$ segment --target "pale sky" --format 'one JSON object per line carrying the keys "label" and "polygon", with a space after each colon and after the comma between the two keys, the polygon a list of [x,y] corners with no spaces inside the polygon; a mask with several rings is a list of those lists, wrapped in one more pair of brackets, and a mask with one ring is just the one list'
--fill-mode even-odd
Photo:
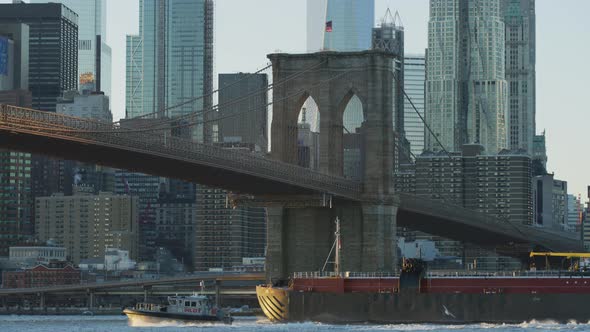
{"label": "pale sky", "polygon": [[[547,130],[548,170],[555,173],[556,178],[568,181],[569,192],[586,196],[586,186],[590,184],[590,171],[585,170],[590,163],[590,153],[582,153],[584,132],[590,124],[590,109],[588,105],[590,68],[587,58],[590,53],[590,21],[587,16],[590,11],[590,0],[537,0],[537,132]],[[256,71],[267,63],[266,54],[280,50],[284,52],[306,52],[306,0],[215,0],[215,73]],[[112,109],[115,120],[124,116],[125,98],[125,35],[138,33],[138,0],[107,0],[107,33],[113,56]],[[398,9],[405,27],[406,53],[423,53],[427,43],[428,0],[376,0],[376,20],[382,16],[388,6],[394,11]],[[11,0],[0,0],[5,3]]]}

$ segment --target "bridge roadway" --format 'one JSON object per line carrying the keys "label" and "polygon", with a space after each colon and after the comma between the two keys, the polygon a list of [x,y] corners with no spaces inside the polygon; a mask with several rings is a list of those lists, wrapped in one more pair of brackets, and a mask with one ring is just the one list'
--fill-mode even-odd
{"label": "bridge roadway", "polygon": [[295,195],[299,194],[308,195],[329,193],[337,197],[359,201],[361,193],[361,183],[321,173],[261,156],[256,154],[193,142],[175,137],[164,131],[156,132],[139,132],[96,121],[5,105],[0,105],[0,147],[41,154],[49,154],[54,157],[94,163],[117,168],[180,179],[233,191],[254,194]]}
{"label": "bridge roadway", "polygon": [[[31,288],[5,289],[0,289],[0,296],[53,293],[90,292],[99,294],[108,290],[113,290],[119,289],[119,292],[123,292],[130,295],[130,290],[124,290],[125,288],[138,287],[150,287],[164,285],[174,285],[190,283],[194,283],[195,289],[199,288],[200,281],[213,281],[223,283],[230,282],[234,284],[229,286],[228,293],[237,293],[239,288],[235,283],[241,283],[253,289],[256,284],[261,284],[265,282],[265,275],[262,273],[236,273],[232,274],[201,274],[183,277],[176,277],[156,279],[142,279],[126,281],[95,283]],[[246,290],[242,290],[244,295],[250,294]],[[113,291],[109,291],[108,294],[114,294]]]}
{"label": "bridge roadway", "polygon": [[[325,195],[354,204],[368,199],[363,194],[361,183],[321,173],[249,153],[189,141],[170,136],[165,132],[138,132],[91,120],[5,105],[0,105],[0,147],[87,162],[151,174],[181,179],[245,194],[281,197],[321,197]],[[564,233],[556,233],[503,220],[467,209],[405,194],[399,194],[396,199],[399,207],[397,221],[398,225],[457,240],[471,242],[482,245],[493,245],[530,244],[542,250],[563,251],[583,251],[582,241]]]}

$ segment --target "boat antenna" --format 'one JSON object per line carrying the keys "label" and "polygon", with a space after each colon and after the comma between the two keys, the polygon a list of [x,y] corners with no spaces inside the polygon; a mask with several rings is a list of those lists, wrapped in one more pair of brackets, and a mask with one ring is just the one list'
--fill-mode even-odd
{"label": "boat antenna", "polygon": [[[340,222],[337,216],[335,222],[336,226],[335,235],[335,239],[328,255],[324,264],[322,268],[322,272],[324,272],[328,263],[334,263],[334,271],[337,276],[341,275],[340,274],[340,252],[341,248],[340,231]],[[334,250],[335,250],[335,257],[334,262],[330,262],[329,260]]]}
{"label": "boat antenna", "polygon": [[335,222],[336,223],[335,238],[336,242],[335,263],[335,269],[334,269],[337,276],[340,276],[340,269],[341,265],[340,258],[341,245],[340,230],[340,224],[339,219],[337,216]]}

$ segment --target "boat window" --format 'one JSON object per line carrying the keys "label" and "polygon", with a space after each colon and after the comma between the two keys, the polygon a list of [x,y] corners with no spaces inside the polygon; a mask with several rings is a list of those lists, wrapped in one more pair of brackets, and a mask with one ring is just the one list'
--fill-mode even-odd
{"label": "boat window", "polygon": [[192,306],[194,307],[198,306],[196,304],[196,302],[192,302]]}
{"label": "boat window", "polygon": [[188,306],[186,307],[190,306],[190,301],[185,301],[185,306]]}

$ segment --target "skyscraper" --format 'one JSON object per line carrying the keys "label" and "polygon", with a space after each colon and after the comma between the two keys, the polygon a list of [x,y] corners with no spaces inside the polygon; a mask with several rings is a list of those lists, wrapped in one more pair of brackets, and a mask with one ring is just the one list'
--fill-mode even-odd
{"label": "skyscraper", "polygon": [[[372,30],[374,22],[374,0],[307,0],[307,52],[314,52],[329,50],[342,52],[367,50],[371,48],[372,36]],[[363,121],[362,116],[362,106],[358,97],[353,96],[348,105],[345,114],[344,125],[349,131],[354,132],[354,128]],[[307,121],[311,127],[312,131],[316,131],[319,126],[317,115],[317,106],[306,101],[305,107],[307,111]],[[326,28],[327,22],[331,22],[331,32]]]}
{"label": "skyscraper", "polygon": [[[32,212],[33,200],[31,196],[31,154],[0,149],[0,256],[7,256],[9,247],[32,238],[33,232]],[[31,107],[31,94],[28,90],[28,71],[29,65],[28,60],[29,28],[26,24],[15,23],[13,24],[0,24],[0,104],[7,104],[27,107]]]}
{"label": "skyscraper", "polygon": [[[143,106],[141,110],[144,114],[158,112],[159,116],[175,117],[211,108],[212,102],[211,96],[213,76],[213,0],[140,0],[140,36],[142,44],[142,69],[143,75],[142,90]],[[210,133],[206,134],[207,126],[197,125],[192,136],[198,140],[210,139]],[[178,107],[170,108],[172,106],[186,101],[192,101]],[[199,117],[206,120],[209,114],[205,112]],[[207,96],[197,100],[193,99],[202,96]]]}
{"label": "skyscraper", "polygon": [[0,24],[7,23],[23,23],[29,25],[29,88],[33,95],[32,107],[41,110],[55,112],[56,103],[64,91],[77,89],[78,37],[78,15],[66,6],[54,3],[44,4],[33,4],[19,3],[17,4],[0,4]]}
{"label": "skyscraper", "polygon": [[145,114],[143,111],[143,68],[142,63],[143,59],[142,54],[142,41],[140,36],[136,35],[126,35],[126,106],[125,110],[126,118],[129,119]]}
{"label": "skyscraper", "polygon": [[451,0],[447,1],[431,0],[428,39],[426,93],[426,122],[434,132],[435,138],[429,132],[426,136],[426,146],[428,150],[441,151],[438,141],[448,150],[459,151],[463,143],[475,143],[483,145],[487,153],[494,154],[507,147],[507,83],[505,79],[505,30],[500,0]]}
{"label": "skyscraper", "polygon": [[[424,117],[424,93],[426,68],[424,55],[407,55],[404,59],[404,87],[405,91],[422,117]],[[406,138],[410,143],[411,152],[416,156],[422,153],[424,149],[424,141],[425,127],[422,120],[410,103],[407,99],[404,103],[404,126]]]}
{"label": "skyscraper", "polygon": [[255,145],[257,151],[266,153],[268,144],[267,129],[267,108],[268,98],[266,89],[268,85],[268,79],[266,74],[235,73],[237,74],[219,74],[219,114],[219,142],[232,142],[249,143]]}
{"label": "skyscraper", "polygon": [[393,96],[394,104],[393,115],[394,127],[396,131],[400,136],[404,137],[404,106],[405,98],[403,94],[404,70],[404,29],[399,14],[396,12],[394,17],[391,13],[389,7],[379,26],[372,29],[372,48],[386,51],[395,55],[394,64],[396,79],[394,79],[394,87]]}
{"label": "skyscraper", "polygon": [[509,148],[526,150],[529,154],[533,153],[533,138],[536,132],[536,69],[536,37],[535,0],[502,0],[504,20],[506,28],[505,36],[506,40],[505,48],[506,78],[509,87],[508,128]]}
{"label": "skyscraper", "polygon": [[327,33],[325,28],[323,44],[324,48],[329,50],[344,51],[359,51],[366,50],[371,48],[371,33],[374,23],[374,10],[375,12],[374,0],[328,0],[326,10],[325,22],[331,22],[332,31]]}
{"label": "skyscraper", "polygon": [[78,15],[78,81],[80,90],[103,91],[107,96],[111,97],[111,48],[106,42],[106,0],[31,0],[30,3],[46,3],[51,2],[62,3]]}
{"label": "skyscraper", "polygon": [[382,50],[392,54],[396,57],[392,60],[395,73],[393,84],[393,107],[392,112],[393,126],[395,130],[395,142],[394,167],[396,171],[401,163],[407,163],[411,161],[409,142],[405,136],[404,113],[405,96],[404,95],[404,29],[399,15],[396,11],[395,17],[388,8],[378,27],[373,28],[372,41],[372,48]]}

